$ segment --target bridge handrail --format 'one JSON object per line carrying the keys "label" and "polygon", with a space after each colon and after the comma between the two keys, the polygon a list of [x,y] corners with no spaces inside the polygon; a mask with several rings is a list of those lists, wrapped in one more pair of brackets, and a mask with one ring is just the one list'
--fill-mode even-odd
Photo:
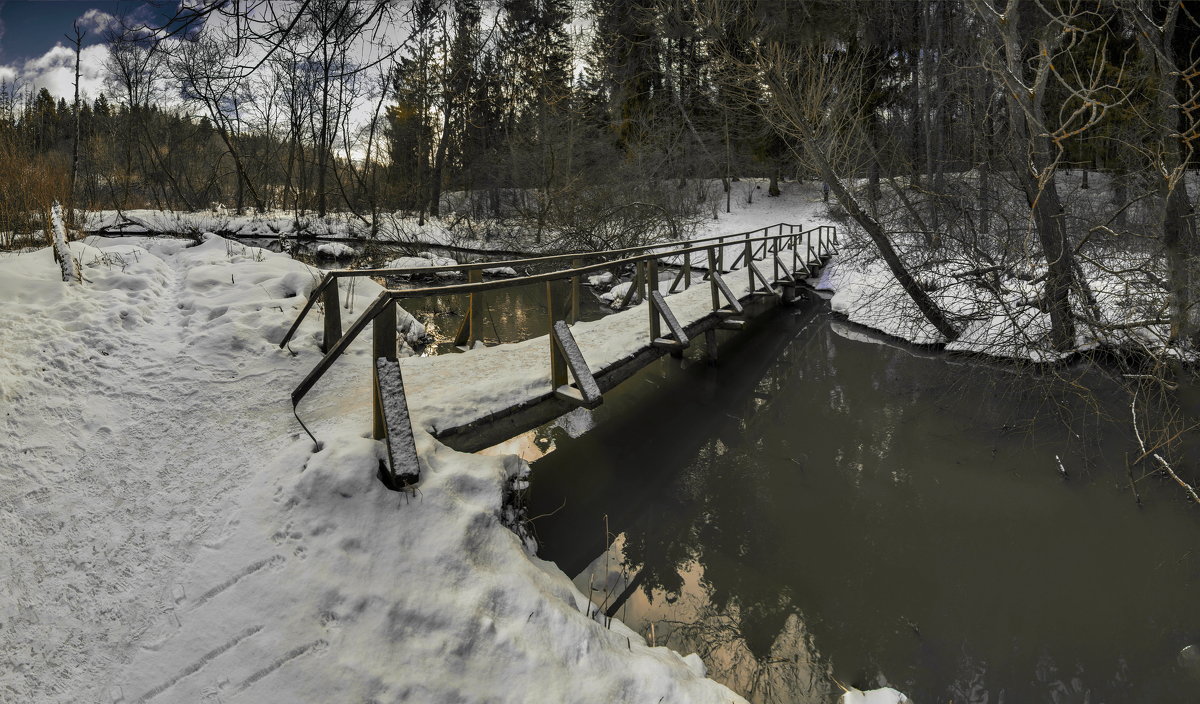
{"label": "bridge handrail", "polygon": [[[778,228],[792,228],[798,225],[782,222],[744,232],[687,240],[674,240],[660,243],[599,251],[575,252],[518,259],[428,267],[360,269],[336,269],[325,272],[317,286],[312,290],[306,303],[278,346],[282,348],[290,341],[306,316],[327,287],[340,278],[370,276],[400,276],[416,274],[436,274],[444,272],[467,272],[475,270],[498,268],[520,264],[543,263],[576,259],[602,257],[654,250],[675,246],[685,242],[693,244],[734,239],[744,243],[752,234]],[[620,263],[615,261],[608,261],[600,269]],[[665,252],[658,256],[674,256],[677,252]]]}
{"label": "bridge handrail", "polygon": [[798,238],[816,232],[830,231],[832,242],[836,242],[836,228],[823,224],[805,231],[742,239],[728,243],[711,244],[711,237],[701,241],[710,243],[676,249],[668,252],[643,254],[596,264],[496,281],[455,284],[413,289],[386,289],[379,293],[346,332],[328,349],[323,357],[291,394],[294,408],[371,321],[386,309],[393,300],[445,294],[462,294],[479,293],[511,287],[566,279],[618,265],[633,263],[666,256],[682,255],[731,245],[750,246],[756,243],[789,238]]}

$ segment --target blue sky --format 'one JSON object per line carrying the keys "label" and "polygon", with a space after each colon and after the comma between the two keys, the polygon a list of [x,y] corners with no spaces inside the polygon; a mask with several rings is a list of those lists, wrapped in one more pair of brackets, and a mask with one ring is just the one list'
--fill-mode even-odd
{"label": "blue sky", "polygon": [[[64,35],[71,32],[72,22],[93,8],[118,17],[123,12],[143,12],[144,2],[89,0],[0,0],[0,63],[13,64],[41,56],[58,42],[65,42]],[[98,32],[90,31],[85,44],[91,44],[101,40]]]}
{"label": "blue sky", "polygon": [[74,54],[63,48],[69,44],[65,35],[72,33],[72,23],[82,18],[81,26],[85,31],[82,90],[93,99],[103,88],[103,64],[107,53],[103,45],[103,30],[114,17],[127,17],[136,22],[156,24],[170,17],[178,6],[178,0],[159,0],[154,2],[127,0],[0,0],[0,81],[19,84],[36,89],[44,87],[59,97],[67,97],[72,89]]}

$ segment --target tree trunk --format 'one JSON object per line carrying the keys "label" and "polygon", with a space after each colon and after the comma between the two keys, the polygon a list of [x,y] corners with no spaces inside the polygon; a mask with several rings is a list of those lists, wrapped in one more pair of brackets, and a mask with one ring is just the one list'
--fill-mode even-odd
{"label": "tree trunk", "polygon": [[1033,174],[1026,174],[1023,183],[1048,269],[1045,285],[1045,302],[1051,318],[1051,344],[1056,351],[1065,352],[1075,347],[1075,328],[1069,294],[1074,282],[1073,254],[1068,244],[1063,209],[1053,178],[1049,179],[1045,186],[1039,189],[1038,180]]}
{"label": "tree trunk", "polygon": [[812,160],[818,167],[827,187],[832,190],[838,201],[864,230],[875,245],[897,281],[913,301],[927,321],[950,343],[960,335],[942,311],[912,277],[880,223],[864,210],[838,177],[816,143],[812,127],[801,118],[797,118],[798,127],[804,136],[805,149]]}

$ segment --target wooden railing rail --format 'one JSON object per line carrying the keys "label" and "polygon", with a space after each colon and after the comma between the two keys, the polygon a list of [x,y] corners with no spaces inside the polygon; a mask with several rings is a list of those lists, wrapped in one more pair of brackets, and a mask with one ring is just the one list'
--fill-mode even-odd
{"label": "wooden railing rail", "polygon": [[[742,304],[721,276],[724,247],[735,246],[741,249],[751,293],[778,296],[774,286],[795,287],[795,273],[799,271],[801,246],[806,253],[802,264],[806,274],[836,249],[836,231],[829,225],[798,232],[798,226],[780,224],[775,235],[710,238],[665,252],[651,251],[662,247],[635,248],[643,253],[583,266],[581,254],[571,255],[571,268],[495,281],[483,281],[481,276],[471,275],[467,282],[407,289],[385,289],[377,295],[344,334],[327,330],[325,354],[290,395],[294,409],[369,324],[373,330],[372,356],[375,360],[374,435],[385,440],[391,427],[407,427],[407,411],[398,405],[388,407],[381,395],[381,383],[403,394],[399,368],[381,364],[379,360],[397,360],[396,307],[399,300],[451,294],[465,294],[473,296],[468,315],[480,315],[475,295],[508,288],[544,283],[547,307],[552,391],[559,396],[590,408],[601,401],[595,382],[567,324],[555,314],[551,283],[570,279],[571,319],[578,320],[579,277],[616,266],[633,265],[638,270],[629,294],[641,287],[641,300],[648,301],[650,345],[681,354],[691,341],[659,290],[658,265],[663,256],[679,257],[690,264],[692,254],[703,253],[709,266],[705,276],[711,288],[712,312],[728,320],[728,328],[741,325],[728,317],[743,314]],[[389,475],[393,481],[413,476],[393,467],[397,447],[411,447],[411,439],[405,439],[398,445],[389,445]],[[474,330],[480,328],[478,319],[471,324],[464,321],[466,343],[473,344]],[[768,278],[755,262],[770,263],[773,276]],[[791,272],[779,253],[791,249]],[[380,369],[387,371],[387,379],[379,377]],[[576,384],[568,384],[568,369]],[[662,335],[665,322],[670,337]],[[393,419],[384,418],[389,408]],[[461,330],[456,343],[464,340]],[[668,292],[680,281],[678,276]],[[685,273],[690,281],[690,266]]]}
{"label": "wooden railing rail", "polygon": [[[575,252],[518,259],[415,268],[336,269],[325,272],[316,286],[310,293],[306,303],[279,344],[281,348],[288,344],[306,316],[319,300],[323,300],[327,318],[325,324],[327,333],[336,327],[340,329],[340,314],[335,312],[331,317],[329,311],[336,308],[340,303],[336,286],[331,291],[330,286],[342,278],[370,276],[375,277],[426,275],[451,272],[462,273],[470,278],[473,271],[481,274],[484,269],[500,268],[524,265],[571,261],[573,268],[579,268],[582,259],[606,258],[649,252],[656,250],[677,248],[682,244],[697,245],[714,242],[724,245],[727,240],[748,240],[755,234],[761,232],[765,234],[776,228],[781,236],[785,227],[791,233],[801,226],[784,223],[779,223],[747,232],[687,240],[678,240],[631,247],[590,252]],[[677,252],[660,253],[660,258],[678,256]],[[619,265],[622,261],[608,261],[605,266]],[[324,344],[324,351],[329,351],[328,335]],[[689,261],[684,263],[690,271],[691,265]],[[722,252],[718,265],[724,260]]]}

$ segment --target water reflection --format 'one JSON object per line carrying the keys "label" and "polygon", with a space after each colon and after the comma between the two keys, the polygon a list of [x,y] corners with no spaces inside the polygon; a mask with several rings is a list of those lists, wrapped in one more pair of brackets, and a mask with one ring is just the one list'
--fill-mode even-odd
{"label": "water reflection", "polygon": [[[1200,639],[1194,588],[1200,577],[1194,518],[1172,488],[1143,482],[1149,505],[1139,511],[1129,493],[1123,458],[1132,447],[1124,425],[1107,419],[1106,408],[1120,418],[1118,399],[1086,404],[1061,384],[1053,388],[1005,370],[864,342],[850,329],[839,331],[814,307],[772,319],[770,331],[742,337],[715,372],[693,362],[684,370],[663,362],[607,395],[591,431],[573,439],[561,426],[544,430],[540,449],[556,448],[534,465],[531,511],[544,555],[586,583],[603,584],[609,604],[630,590],[620,614],[629,626],[703,655],[713,675],[759,702],[829,701],[841,682],[862,687],[891,684],[920,702],[1152,702],[1200,700],[1200,680],[1178,660],[1181,648]],[[605,553],[607,564],[624,564],[628,576],[620,589],[589,575],[588,566]],[[1066,433],[1059,419],[1073,419]]]}

